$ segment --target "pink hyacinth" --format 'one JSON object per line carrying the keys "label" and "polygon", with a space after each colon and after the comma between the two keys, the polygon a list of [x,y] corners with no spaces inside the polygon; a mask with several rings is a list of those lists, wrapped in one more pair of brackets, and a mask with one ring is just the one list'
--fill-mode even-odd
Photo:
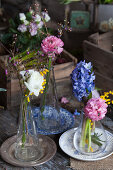
{"label": "pink hyacinth", "polygon": [[100,98],[91,98],[87,103],[87,104],[84,109],[85,116],[92,120],[92,121],[96,121],[100,120],[104,118],[106,113],[107,113],[107,107],[108,105],[104,102],[106,101]]}
{"label": "pink hyacinth", "polygon": [[63,50],[63,48],[62,48],[64,44],[62,40],[61,39],[56,37],[57,36],[49,36],[47,37],[42,41],[41,46],[44,53],[49,54],[53,53],[56,54],[60,54]]}

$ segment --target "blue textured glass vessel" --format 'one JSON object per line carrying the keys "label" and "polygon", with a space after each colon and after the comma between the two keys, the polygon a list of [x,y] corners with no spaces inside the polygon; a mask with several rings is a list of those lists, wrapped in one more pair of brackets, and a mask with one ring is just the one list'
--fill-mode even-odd
{"label": "blue textured glass vessel", "polygon": [[[56,125],[54,129],[53,127],[53,125],[51,129],[46,128],[45,129],[40,126],[39,128],[39,123],[37,117],[38,119],[38,114],[40,113],[40,109],[39,107],[35,107],[31,110],[33,110],[33,113],[36,126],[37,132],[37,133],[41,134],[46,135],[58,134],[63,132],[74,127],[75,124],[74,115],[72,114],[67,110],[63,108],[60,108],[61,124],[62,125],[57,128],[56,129]],[[45,116],[48,121],[47,117],[49,118],[53,115],[50,113],[52,113],[52,108],[53,110],[52,106],[50,109],[51,109],[51,112],[46,112],[45,113],[46,115]],[[47,108],[47,111],[49,108],[47,107],[50,107],[50,106],[46,106],[45,109]],[[50,126],[48,127],[50,128]],[[57,120],[57,117],[56,118]]]}
{"label": "blue textured glass vessel", "polygon": [[59,129],[60,126],[62,126],[61,118],[60,109],[58,101],[56,86],[54,74],[54,72],[53,65],[50,70],[49,75],[47,75],[46,80],[46,85],[44,93],[41,95],[40,104],[40,110],[38,114],[38,127],[44,131],[48,131],[48,134],[51,130],[52,131]]}

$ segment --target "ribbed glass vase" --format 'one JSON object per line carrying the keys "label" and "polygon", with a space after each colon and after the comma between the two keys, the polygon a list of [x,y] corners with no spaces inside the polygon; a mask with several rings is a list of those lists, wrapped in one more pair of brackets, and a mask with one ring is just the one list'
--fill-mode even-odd
{"label": "ribbed glass vase", "polygon": [[15,157],[21,161],[34,161],[40,159],[42,154],[41,153],[41,149],[38,145],[38,138],[36,129],[34,120],[32,108],[30,103],[31,99],[25,95],[23,95],[21,103],[20,112],[19,125],[17,133],[17,140],[15,146]]}
{"label": "ribbed glass vase", "polygon": [[107,139],[106,134],[102,125],[100,121],[93,121],[90,119],[85,117],[85,116],[82,111],[82,120],[80,125],[76,131],[74,136],[74,140],[73,140],[75,148],[76,148],[76,150],[83,154],[88,155],[98,154],[103,151],[104,151],[105,147],[106,149]]}

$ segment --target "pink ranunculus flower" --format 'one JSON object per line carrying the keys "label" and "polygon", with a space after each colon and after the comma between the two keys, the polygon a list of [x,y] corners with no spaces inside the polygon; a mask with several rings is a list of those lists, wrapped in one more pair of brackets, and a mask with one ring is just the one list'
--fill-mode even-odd
{"label": "pink ranunculus flower", "polygon": [[56,54],[60,54],[63,50],[63,48],[62,48],[64,44],[62,40],[61,39],[56,37],[57,36],[49,36],[47,37],[42,41],[41,46],[44,53],[49,54],[53,53]]}
{"label": "pink ranunculus flower", "polygon": [[88,100],[87,104],[84,109],[85,116],[92,120],[92,121],[96,121],[100,120],[104,118],[106,113],[107,113],[107,109],[108,105],[104,102],[106,101],[104,100],[99,97],[100,98],[92,98]]}

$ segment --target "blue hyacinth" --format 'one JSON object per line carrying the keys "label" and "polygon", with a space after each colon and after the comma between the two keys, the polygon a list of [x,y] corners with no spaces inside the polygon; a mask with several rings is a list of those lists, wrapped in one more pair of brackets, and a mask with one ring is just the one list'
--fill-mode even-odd
{"label": "blue hyacinth", "polygon": [[92,90],[94,90],[95,84],[94,85],[95,76],[93,70],[92,72],[92,67],[91,62],[87,63],[84,61],[82,61],[78,63],[76,67],[72,72],[71,77],[73,88],[73,92],[75,97],[80,101],[81,101],[83,97],[88,97]]}

